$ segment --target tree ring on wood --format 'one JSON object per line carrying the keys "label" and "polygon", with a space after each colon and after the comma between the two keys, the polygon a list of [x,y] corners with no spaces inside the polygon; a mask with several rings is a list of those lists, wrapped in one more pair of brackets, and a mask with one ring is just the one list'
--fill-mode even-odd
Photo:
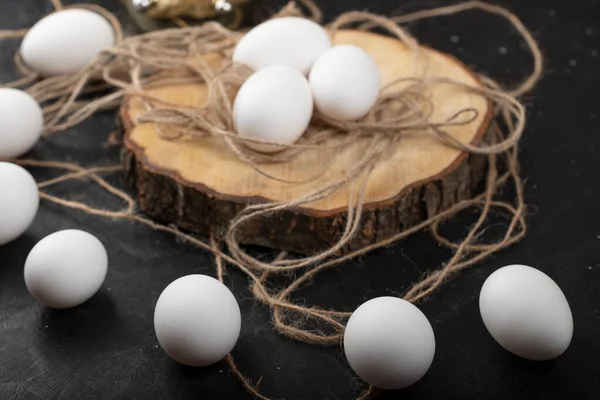
{"label": "tree ring on wood", "polygon": [[[359,141],[346,147],[337,154],[322,177],[306,184],[293,184],[278,182],[258,174],[253,168],[237,158],[220,137],[183,137],[172,140],[161,139],[156,123],[135,124],[136,117],[144,111],[138,98],[126,97],[119,112],[124,125],[123,160],[141,210],[153,218],[205,236],[224,237],[232,219],[248,204],[265,201],[289,201],[299,198],[342,178],[363,146]],[[374,168],[367,183],[360,229],[348,249],[360,248],[387,238],[424,220],[472,196],[475,188],[485,176],[487,157],[465,153],[444,144],[431,135],[408,134],[396,143]],[[350,184],[327,198],[249,222],[238,237],[242,243],[307,253],[324,249],[334,244],[343,231],[347,214]],[[431,120],[443,122],[464,108],[474,108],[480,112],[469,124],[446,127],[446,131],[462,142],[476,145],[483,140],[491,124],[493,113],[491,103],[483,96],[449,84],[432,85],[429,95],[435,106]],[[336,32],[334,44],[354,44],[369,52],[378,64],[383,85],[414,74],[415,57],[401,41],[379,34],[350,30]],[[428,60],[427,76],[444,77],[473,86],[483,86],[476,76],[455,57],[421,46],[422,55]],[[264,165],[264,171],[296,182],[315,174],[316,168],[326,163],[320,151],[304,151],[291,162]],[[207,87],[201,83],[158,87],[147,91],[148,95],[186,106],[202,105],[206,98]]]}

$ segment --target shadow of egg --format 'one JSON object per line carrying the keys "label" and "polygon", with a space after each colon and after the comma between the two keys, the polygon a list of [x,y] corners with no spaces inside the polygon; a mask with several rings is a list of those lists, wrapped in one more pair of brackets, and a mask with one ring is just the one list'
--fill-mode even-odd
{"label": "shadow of egg", "polygon": [[50,346],[76,350],[97,351],[111,346],[114,342],[116,336],[122,331],[126,329],[123,323],[116,317],[116,308],[111,298],[107,293],[100,291],[90,299],[77,307],[66,309],[55,309],[42,306],[40,318],[40,328],[42,332],[40,339],[42,343]]}
{"label": "shadow of egg", "polygon": [[24,234],[12,241],[0,246],[0,279],[2,279],[2,286],[0,286],[0,290],[2,290],[5,283],[4,278],[8,279],[8,276],[18,276],[22,280],[23,267],[26,258],[29,252],[37,242],[37,240],[31,232],[25,232]]}

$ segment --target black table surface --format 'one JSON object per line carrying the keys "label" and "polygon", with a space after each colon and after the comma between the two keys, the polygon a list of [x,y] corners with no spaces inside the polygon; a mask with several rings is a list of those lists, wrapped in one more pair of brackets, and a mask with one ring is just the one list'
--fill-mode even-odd
{"label": "black table surface", "polygon": [[[385,393],[384,398],[421,399],[444,399],[597,398],[600,394],[600,253],[600,115],[598,96],[600,89],[600,2],[593,0],[520,1],[499,1],[516,13],[533,32],[543,50],[546,67],[540,86],[525,98],[529,114],[520,156],[529,207],[526,239],[459,275],[419,306],[431,321],[438,345],[432,367],[423,379],[405,391]],[[172,237],[129,222],[107,220],[42,202],[38,216],[25,235],[0,249],[0,399],[251,399],[223,362],[207,368],[186,368],[170,360],[159,347],[153,331],[153,307],[163,288],[175,278],[192,273],[215,274],[210,255]],[[270,397],[281,399],[354,399],[364,386],[347,365],[340,346],[321,348],[291,341],[273,331],[268,310],[254,302],[247,288],[247,278],[231,267],[228,278],[242,309],[242,331],[233,355],[244,372]],[[529,362],[505,352],[486,331],[478,311],[478,293],[486,277],[498,268],[514,262],[534,266],[548,273],[564,291],[574,314],[574,337],[570,348],[558,359],[547,362]],[[97,236],[107,247],[110,263],[107,279],[99,293],[86,303],[71,310],[58,311],[42,307],[27,294],[22,275],[24,260],[34,244],[49,233],[68,228],[84,229]],[[426,232],[317,277],[313,285],[297,293],[296,300],[350,311],[369,298],[402,293],[414,281],[448,257],[448,252],[438,247]],[[531,69],[531,60],[514,30],[498,18],[473,12],[409,25],[409,30],[425,43],[456,55],[471,67],[508,85],[517,83]],[[108,134],[115,129],[114,113],[106,112],[64,133],[40,142],[29,156],[40,159],[69,160],[92,166],[118,162],[118,147],[106,145]],[[337,0],[320,2],[328,19],[346,10],[363,9],[389,15],[450,3],[446,1]],[[51,9],[48,0],[0,0],[0,28],[26,28]],[[120,205],[89,182],[73,182],[55,187],[52,192],[111,208]],[[19,42],[13,40],[0,44],[0,81],[15,78],[11,57]],[[127,25],[127,16],[118,0],[98,1],[118,14]],[[32,170],[38,180],[50,176],[46,171]],[[273,10],[282,2],[270,1]]]}

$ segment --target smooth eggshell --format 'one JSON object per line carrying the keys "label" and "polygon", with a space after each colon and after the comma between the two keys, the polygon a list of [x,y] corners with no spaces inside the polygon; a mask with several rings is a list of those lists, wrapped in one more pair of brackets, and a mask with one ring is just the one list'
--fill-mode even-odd
{"label": "smooth eggshell", "polygon": [[26,286],[33,297],[45,305],[55,308],[68,308],[76,306],[91,298],[100,288],[106,276],[108,263],[107,253],[102,243],[92,234],[79,230],[62,230],[49,235],[38,242],[29,253],[25,263],[24,274]]}
{"label": "smooth eggshell", "polygon": [[16,158],[24,154],[32,148],[38,141],[42,132],[44,121],[42,109],[34,98],[27,93],[18,89],[6,88],[0,88],[0,159]]}
{"label": "smooth eggshell", "polygon": [[368,301],[361,305],[352,315],[347,324],[344,336],[344,351],[350,365],[357,375],[369,384],[384,389],[399,389],[412,385],[424,376],[431,365],[435,352],[435,337],[430,323],[421,311],[412,304],[402,299],[394,297],[380,297]]}
{"label": "smooth eggshell", "polygon": [[39,195],[37,183],[28,171],[18,165],[6,162],[0,162],[0,245],[10,242],[23,234],[32,223],[39,207]]}
{"label": "smooth eggshell", "polygon": [[26,65],[35,71],[45,76],[51,76],[75,73],[86,66],[103,50],[112,47],[115,41],[115,33],[110,23],[102,16],[89,10],[74,8],[55,12],[41,19],[28,32],[21,43],[21,55]]}
{"label": "smooth eggshell", "polygon": [[155,308],[154,323],[157,338],[161,347],[172,358],[180,363],[190,366],[205,366],[216,363],[225,357],[234,347],[239,336],[241,325],[241,314],[236,299],[228,288],[216,279],[205,275],[189,275],[177,279],[164,289],[158,300]]}
{"label": "smooth eggshell", "polygon": [[569,305],[562,291],[552,279],[539,270],[523,265],[510,265],[497,270],[488,277],[481,290],[479,302],[481,316],[486,327],[495,340],[503,347],[514,354],[532,360],[548,360],[560,356],[569,346],[573,332],[573,319]]}
{"label": "smooth eggshell", "polygon": [[318,24],[307,19],[296,17],[283,17],[269,20],[253,28],[239,41],[234,50],[232,57],[233,61],[246,64],[256,71],[273,65],[284,65],[299,70],[302,74],[307,75],[316,59],[332,45],[328,33]]}
{"label": "smooth eggshell", "polygon": [[310,89],[306,78],[295,69],[284,66],[274,66],[260,70],[247,79],[238,92],[234,102],[233,111],[234,122],[236,131],[240,136],[261,141],[288,145],[293,143],[303,134],[310,122],[313,110],[313,102]]}
{"label": "smooth eggshell", "polygon": [[378,99],[380,88],[380,75],[377,65],[371,55],[357,46],[351,45],[343,45],[333,47],[323,54],[315,63],[309,75],[309,82],[313,94],[315,106],[321,113],[330,118],[341,121],[355,121],[365,116],[372,108]]}

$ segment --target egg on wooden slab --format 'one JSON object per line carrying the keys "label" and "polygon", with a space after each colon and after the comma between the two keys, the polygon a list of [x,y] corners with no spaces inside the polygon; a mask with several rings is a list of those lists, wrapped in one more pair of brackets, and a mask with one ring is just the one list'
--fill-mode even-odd
{"label": "egg on wooden slab", "polygon": [[571,341],[573,332],[573,317],[567,300],[558,285],[544,273],[534,268],[523,265],[511,265],[499,269],[490,275],[485,282],[480,292],[479,305],[482,318],[487,329],[495,340],[508,351],[523,358],[539,361],[549,360],[557,357],[566,351]]}
{"label": "egg on wooden slab", "polygon": [[24,63],[33,70],[44,76],[51,76],[75,73],[88,65],[101,51],[113,46],[115,42],[115,31],[107,19],[95,12],[84,9],[73,8],[55,12],[39,20],[27,33],[23,39],[20,50]]}
{"label": "egg on wooden slab", "polygon": [[74,307],[84,302],[90,298],[99,290],[106,276],[108,263],[108,257],[104,246],[94,235],[80,230],[62,230],[49,235],[38,242],[30,252],[25,262],[24,273],[25,282],[28,290],[35,299],[49,307],[61,309]]}
{"label": "egg on wooden slab", "polygon": [[14,240],[23,234],[32,223],[39,207],[39,193],[36,181],[27,170],[15,164],[7,162],[0,162],[0,245],[3,245]]}
{"label": "egg on wooden slab", "polygon": [[273,65],[284,65],[299,70],[302,74],[307,75],[316,59],[331,46],[330,38],[326,30],[318,24],[305,18],[293,17],[283,17],[269,20],[251,29],[237,44],[232,55],[233,61],[246,64],[256,71]]}
{"label": "egg on wooden slab", "polygon": [[331,48],[318,58],[309,74],[309,82],[313,94],[315,106],[321,113],[330,118],[341,121],[355,121],[365,116],[373,107],[378,99],[380,88],[380,76],[378,67],[371,55],[359,47],[352,45],[340,45]]}
{"label": "egg on wooden slab", "polygon": [[34,98],[27,93],[18,89],[6,88],[0,88],[0,159],[16,158],[24,154],[28,151],[36,144],[40,137],[42,132],[44,121],[42,109]]}
{"label": "egg on wooden slab", "polygon": [[[300,138],[309,125],[313,110],[313,101],[309,85],[306,79],[298,70],[285,66],[271,66],[263,69],[255,73],[246,80],[239,90],[234,101],[233,114],[235,129],[239,136],[263,142],[277,143],[283,145],[290,145]],[[247,141],[247,145],[259,151],[268,152],[282,150],[282,146],[277,146],[259,143],[254,143]]]}
{"label": "egg on wooden slab", "polygon": [[155,308],[154,319],[154,325],[157,338],[162,349],[172,358],[179,363],[190,366],[205,366],[213,364],[224,358],[234,347],[238,339],[241,327],[241,314],[237,301],[229,289],[219,281],[209,276],[196,274],[182,277],[169,284],[160,295]]}
{"label": "egg on wooden slab", "polygon": [[412,385],[422,378],[431,366],[435,352],[435,338],[431,325],[423,313],[414,305],[402,299],[394,297],[379,297],[366,302],[356,309],[348,321],[344,335],[344,352],[351,367],[359,377],[371,385],[383,389],[399,389]]}

